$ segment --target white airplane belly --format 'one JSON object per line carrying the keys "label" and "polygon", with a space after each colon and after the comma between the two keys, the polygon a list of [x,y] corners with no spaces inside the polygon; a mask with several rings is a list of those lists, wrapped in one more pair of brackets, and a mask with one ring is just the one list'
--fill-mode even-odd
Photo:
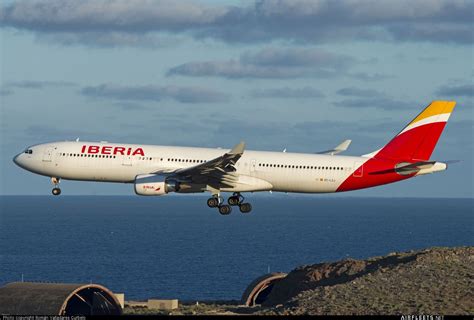
{"label": "white airplane belly", "polygon": [[335,192],[338,187],[342,182],[344,177],[323,175],[323,174],[315,172],[310,173],[304,172],[283,171],[281,172],[276,171],[272,172],[256,172],[255,176],[261,179],[269,182],[273,186],[272,190],[282,192],[291,192],[314,193],[320,193]]}

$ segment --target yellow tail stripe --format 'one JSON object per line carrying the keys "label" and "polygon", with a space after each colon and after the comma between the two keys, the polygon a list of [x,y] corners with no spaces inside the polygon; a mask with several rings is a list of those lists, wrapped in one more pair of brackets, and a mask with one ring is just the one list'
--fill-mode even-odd
{"label": "yellow tail stripe", "polygon": [[452,113],[453,110],[457,102],[453,101],[434,101],[417,116],[413,121],[408,124],[411,125],[423,119],[427,118],[431,116],[448,113]]}

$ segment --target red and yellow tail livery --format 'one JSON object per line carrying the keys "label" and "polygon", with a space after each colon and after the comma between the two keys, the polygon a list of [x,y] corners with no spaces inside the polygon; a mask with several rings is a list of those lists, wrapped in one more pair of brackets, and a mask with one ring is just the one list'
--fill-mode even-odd
{"label": "red and yellow tail livery", "polygon": [[420,160],[424,161],[429,159],[444,128],[456,104],[454,101],[434,101],[427,107],[414,119],[396,136],[373,157],[383,159]]}
{"label": "red and yellow tail livery", "polygon": [[451,114],[457,102],[451,101],[433,101],[399,133],[388,143],[382,148],[370,154],[365,155],[366,159],[355,172],[362,172],[363,174],[349,176],[338,188],[337,191],[346,191],[372,187],[390,183],[406,179],[414,176],[446,170],[447,164],[442,162],[428,161]]}

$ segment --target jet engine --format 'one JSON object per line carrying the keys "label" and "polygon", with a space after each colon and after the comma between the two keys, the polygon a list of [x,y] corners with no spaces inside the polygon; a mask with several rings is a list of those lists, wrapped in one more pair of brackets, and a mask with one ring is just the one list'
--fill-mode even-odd
{"label": "jet engine", "polygon": [[136,176],[134,186],[135,192],[137,195],[150,196],[157,196],[164,195],[170,192],[178,192],[180,189],[180,182],[173,179],[168,179],[163,176],[152,174],[148,174],[146,175],[140,175]]}

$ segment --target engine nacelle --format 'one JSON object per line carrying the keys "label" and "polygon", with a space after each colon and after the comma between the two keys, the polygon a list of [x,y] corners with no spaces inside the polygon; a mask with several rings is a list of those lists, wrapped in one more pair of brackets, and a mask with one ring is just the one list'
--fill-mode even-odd
{"label": "engine nacelle", "polygon": [[157,196],[164,195],[170,192],[178,192],[180,188],[180,183],[173,179],[167,179],[163,176],[152,174],[148,174],[146,175],[140,175],[136,176],[134,186],[135,192],[137,195],[152,196]]}

